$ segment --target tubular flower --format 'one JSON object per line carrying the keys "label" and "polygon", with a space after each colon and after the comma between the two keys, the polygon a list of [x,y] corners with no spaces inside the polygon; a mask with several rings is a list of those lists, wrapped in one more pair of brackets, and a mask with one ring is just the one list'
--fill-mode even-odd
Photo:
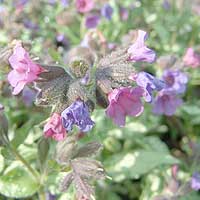
{"label": "tubular flower", "polygon": [[156,55],[154,51],[150,49],[145,45],[145,41],[147,38],[147,33],[145,31],[139,30],[138,31],[138,36],[135,42],[130,46],[128,50],[129,58],[128,60],[131,61],[135,62],[140,61],[151,63],[153,63],[155,61],[156,57]]}
{"label": "tubular flower", "polygon": [[152,75],[146,72],[140,72],[136,75],[135,75],[128,77],[132,80],[136,81],[137,85],[143,88],[145,92],[144,95],[145,101],[147,102],[151,102],[153,98],[152,95],[153,90],[159,91],[163,89],[165,86],[165,85],[164,81],[158,79]]}
{"label": "tubular flower", "polygon": [[50,119],[44,127],[44,130],[43,130],[45,137],[50,137],[57,141],[60,141],[64,139],[66,135],[66,131],[62,124],[62,120],[60,115],[58,113],[54,113],[51,117]]}
{"label": "tubular flower", "polygon": [[108,95],[109,105],[106,110],[106,112],[107,116],[113,119],[114,123],[120,126],[124,126],[125,124],[125,120],[126,116],[138,116],[142,113],[144,108],[143,107],[141,100],[141,96],[142,97],[144,92],[142,88],[138,87],[134,88],[130,88],[126,87],[127,88],[123,88],[115,89]]}
{"label": "tubular flower", "polygon": [[63,125],[67,131],[71,131],[74,125],[78,126],[79,130],[83,132],[87,132],[91,130],[94,125],[94,122],[91,120],[88,107],[87,106],[83,101],[79,100],[77,100],[63,111],[61,114],[62,120]]}
{"label": "tubular flower", "polygon": [[191,66],[193,68],[198,68],[196,67],[200,66],[200,55],[198,55],[198,54],[194,52],[193,48],[188,48],[183,58],[183,61],[186,66]]}
{"label": "tubular flower", "polygon": [[177,107],[181,106],[182,104],[182,99],[178,98],[173,92],[165,91],[167,90],[163,90],[159,92],[153,104],[153,113],[158,114],[164,114],[168,116],[172,116],[176,111]]}
{"label": "tubular flower", "polygon": [[165,81],[166,85],[166,90],[173,92],[177,93],[175,94],[180,94],[184,93],[186,89],[186,85],[188,81],[188,78],[186,74],[177,70],[175,71],[169,70],[165,70],[163,76],[163,80]]}
{"label": "tubular flower", "polygon": [[9,57],[9,62],[11,66],[13,69],[8,75],[8,80],[12,87],[14,87],[13,94],[14,95],[16,95],[20,93],[23,89],[26,84],[33,82],[36,80],[37,80],[38,76],[42,71],[43,73],[43,68],[42,68],[38,65],[32,62],[32,61],[29,56],[28,52],[26,52],[24,48],[18,43],[14,48],[13,54]]}

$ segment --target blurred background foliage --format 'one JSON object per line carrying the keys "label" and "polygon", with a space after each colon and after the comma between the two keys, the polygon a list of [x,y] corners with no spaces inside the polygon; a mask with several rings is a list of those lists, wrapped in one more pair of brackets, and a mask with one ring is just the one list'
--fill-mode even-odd
{"label": "blurred background foliage", "polygon": [[[96,124],[95,128],[82,139],[81,143],[94,140],[104,143],[104,148],[98,159],[102,161],[108,175],[112,180],[99,181],[96,185],[97,199],[114,200],[149,200],[160,194],[171,194],[175,186],[170,186],[172,178],[171,166],[177,164],[179,168],[178,179],[180,184],[186,183],[190,178],[193,172],[199,170],[200,136],[200,68],[196,69],[187,69],[189,78],[188,88],[184,98],[185,103],[172,117],[156,116],[151,113],[151,108],[146,105],[144,113],[138,118],[128,118],[126,126],[122,128],[117,127],[106,117],[103,109],[96,109],[92,116]],[[184,0],[169,1],[157,0],[127,0],[123,1],[111,0],[110,3],[114,10],[111,21],[102,19],[98,27],[108,41],[115,43],[120,42],[123,35],[127,34],[130,29],[144,29],[150,34],[147,44],[156,51],[158,56],[173,55],[181,57],[190,45],[199,51],[200,36],[199,15],[193,11],[193,0]],[[84,17],[76,13],[75,7],[65,7],[58,1],[53,5],[47,1],[38,0],[30,1],[23,7],[23,11],[19,13],[13,1],[9,0],[0,2],[0,43],[3,47],[16,38],[31,44],[31,52],[41,57],[44,62],[66,65],[64,56],[68,49],[80,43],[87,31],[84,25]],[[39,124],[49,116],[50,109],[39,108],[32,105],[26,106],[23,97],[9,97],[0,97],[0,101],[5,107],[5,112],[9,122],[9,136],[13,145],[17,148],[20,153],[34,168],[38,168],[37,143],[42,134],[42,129]],[[30,175],[6,148],[0,147],[0,164],[0,199],[11,199],[16,198],[37,199],[35,192],[39,189],[37,184]],[[59,169],[52,156],[48,162],[48,178],[45,178],[48,192],[57,196],[58,200],[73,199],[73,187],[65,194],[61,194],[58,189],[59,179],[63,173],[58,173]],[[129,15],[127,22],[120,20],[119,11],[119,5],[128,9]],[[141,66],[146,70],[159,74],[160,67],[156,64]],[[199,192],[193,192],[181,199],[194,200],[200,198]],[[59,34],[63,34],[66,39],[65,45],[60,45],[56,38]],[[0,80],[2,85],[5,76],[1,74]],[[1,86],[2,92],[6,93],[5,88]],[[24,23],[29,21],[29,27]]]}

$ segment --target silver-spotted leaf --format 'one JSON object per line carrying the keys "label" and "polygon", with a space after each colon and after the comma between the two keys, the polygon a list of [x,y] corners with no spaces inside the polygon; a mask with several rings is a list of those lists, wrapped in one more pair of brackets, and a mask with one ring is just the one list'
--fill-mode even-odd
{"label": "silver-spotted leaf", "polygon": [[28,173],[25,169],[21,167],[17,167],[7,172],[0,177],[0,193],[5,196],[7,197],[14,198],[23,198],[31,196],[36,193],[39,188],[39,185],[31,174]]}

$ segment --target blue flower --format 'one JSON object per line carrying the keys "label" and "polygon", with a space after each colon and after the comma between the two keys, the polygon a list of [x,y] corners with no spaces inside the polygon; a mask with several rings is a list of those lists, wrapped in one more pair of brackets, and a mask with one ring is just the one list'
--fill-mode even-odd
{"label": "blue flower", "polygon": [[192,178],[190,183],[191,187],[193,190],[198,191],[200,188],[200,174],[198,172],[194,172],[196,173],[193,173]]}
{"label": "blue flower", "polygon": [[61,114],[63,125],[67,131],[71,131],[74,125],[78,126],[78,127],[82,132],[86,132],[90,131],[93,127],[94,126],[94,122],[91,120],[88,107],[87,106],[83,101],[79,100],[77,100],[62,112]]}
{"label": "blue flower", "polygon": [[169,92],[173,92],[177,94],[181,94],[185,92],[186,89],[186,85],[188,81],[187,75],[184,73],[177,70],[166,70],[163,75],[163,80],[165,81],[166,85],[166,90],[171,91]]}
{"label": "blue flower", "polygon": [[165,85],[164,81],[158,79],[152,75],[146,72],[139,72],[136,77],[135,80],[138,86],[139,86],[143,88],[145,92],[145,96],[144,97],[146,102],[151,102],[152,100],[152,94],[153,90],[159,91],[163,89],[165,86]]}
{"label": "blue flower", "polygon": [[104,4],[104,5],[101,10],[101,15],[106,18],[106,19],[111,20],[113,12],[113,8],[108,4]]}

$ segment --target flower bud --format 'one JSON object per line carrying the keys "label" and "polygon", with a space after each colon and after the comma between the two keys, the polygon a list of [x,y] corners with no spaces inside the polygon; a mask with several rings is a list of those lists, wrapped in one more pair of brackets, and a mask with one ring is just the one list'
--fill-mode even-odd
{"label": "flower bud", "polygon": [[64,140],[57,143],[56,150],[56,156],[55,154],[57,162],[61,164],[67,164],[69,160],[73,158],[77,153],[78,149],[77,151],[77,145],[76,140],[77,140],[76,136],[72,135],[74,136],[69,136]]}
{"label": "flower bud", "polygon": [[94,57],[92,52],[88,48],[84,47],[77,47],[73,49],[67,55],[65,60],[67,60],[69,65],[70,70],[73,74],[74,75],[78,78],[84,77],[89,68],[93,65],[94,61]]}

